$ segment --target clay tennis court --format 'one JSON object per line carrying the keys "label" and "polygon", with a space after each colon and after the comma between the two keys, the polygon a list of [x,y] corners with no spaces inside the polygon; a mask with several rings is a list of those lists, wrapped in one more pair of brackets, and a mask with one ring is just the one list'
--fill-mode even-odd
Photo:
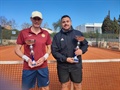
{"label": "clay tennis court", "polygon": [[[116,51],[103,49],[93,47],[89,47],[88,49],[88,53],[87,51],[83,56],[83,60],[87,60],[100,59],[118,59],[119,58],[120,60],[120,51]],[[18,57],[14,52],[14,47],[16,46],[6,46],[2,47],[1,45],[0,50],[0,60],[8,60],[6,61],[11,60],[20,60],[22,59]],[[49,60],[55,60],[51,54],[48,59]]]}
{"label": "clay tennis court", "polygon": [[[88,52],[83,55],[83,80],[82,84],[83,90],[120,90],[120,61],[116,62],[113,62],[115,60],[120,60],[120,51],[107,50],[93,47],[89,47],[88,50]],[[1,77],[6,79],[10,81],[14,84],[13,87],[17,87],[20,88],[21,82],[22,64],[0,64],[0,67]],[[14,50],[14,46],[3,46],[5,47],[0,47],[0,61],[23,61],[19,57],[15,55]],[[60,90],[60,84],[57,77],[56,68],[56,63],[54,62],[50,63],[48,63],[50,75],[50,90]],[[53,60],[55,60],[52,56],[51,54],[50,57],[48,59],[52,61]],[[100,62],[100,59],[102,61],[106,60],[111,61],[113,61],[111,62]],[[31,89],[34,90],[40,90],[36,87],[35,89]],[[95,61],[93,62],[84,62],[86,61]],[[99,62],[97,62],[98,60]],[[3,88],[2,90],[4,90]],[[15,88],[14,90],[16,90]]]}

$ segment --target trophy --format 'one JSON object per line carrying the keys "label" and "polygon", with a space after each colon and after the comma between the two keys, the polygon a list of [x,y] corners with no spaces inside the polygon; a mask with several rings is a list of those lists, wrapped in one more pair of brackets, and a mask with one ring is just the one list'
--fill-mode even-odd
{"label": "trophy", "polygon": [[29,45],[30,50],[30,54],[32,61],[32,65],[35,66],[36,64],[35,60],[34,59],[34,53],[33,48],[33,44],[35,44],[35,39],[30,39],[25,41],[27,45]]}
{"label": "trophy", "polygon": [[[79,49],[80,43],[80,42],[84,40],[84,37],[82,36],[76,36],[76,38],[75,38],[77,41],[77,45],[75,49],[75,50]],[[79,60],[77,56],[75,54],[74,58],[74,62],[77,63],[79,62]]]}

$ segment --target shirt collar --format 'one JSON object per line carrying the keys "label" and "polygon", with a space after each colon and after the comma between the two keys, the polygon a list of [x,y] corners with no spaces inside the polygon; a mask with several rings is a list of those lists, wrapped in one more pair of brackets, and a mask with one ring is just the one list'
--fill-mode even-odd
{"label": "shirt collar", "polygon": [[73,31],[73,28],[71,28],[68,30],[67,31],[62,28],[61,31],[63,33],[68,33]]}
{"label": "shirt collar", "polygon": [[[32,25],[29,29],[29,33],[33,33],[31,30]],[[43,33],[43,30],[40,26],[41,32],[40,32],[37,34]]]}

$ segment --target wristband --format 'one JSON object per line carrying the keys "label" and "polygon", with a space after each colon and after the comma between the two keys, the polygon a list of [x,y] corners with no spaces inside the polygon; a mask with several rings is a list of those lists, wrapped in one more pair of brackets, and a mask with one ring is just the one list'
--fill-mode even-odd
{"label": "wristband", "polygon": [[27,63],[30,58],[28,56],[24,55],[23,54],[22,59],[24,59]]}
{"label": "wristband", "polygon": [[49,56],[49,54],[47,53],[43,56],[45,59],[46,60]]}

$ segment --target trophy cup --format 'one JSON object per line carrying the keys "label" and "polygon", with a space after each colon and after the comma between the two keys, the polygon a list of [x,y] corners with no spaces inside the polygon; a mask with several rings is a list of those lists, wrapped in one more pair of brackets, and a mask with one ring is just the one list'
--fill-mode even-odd
{"label": "trophy cup", "polygon": [[[75,49],[75,50],[79,49],[80,43],[80,42],[84,40],[84,37],[82,36],[76,36],[76,38],[75,38],[78,42],[77,41],[77,45]],[[77,56],[75,54],[74,58],[74,62],[77,63],[79,62],[79,60]]]}
{"label": "trophy cup", "polygon": [[30,50],[30,54],[32,61],[32,65],[35,66],[36,64],[35,60],[34,59],[34,53],[33,48],[33,44],[35,44],[35,40],[34,39],[30,39],[25,41],[27,45],[29,45]]}

